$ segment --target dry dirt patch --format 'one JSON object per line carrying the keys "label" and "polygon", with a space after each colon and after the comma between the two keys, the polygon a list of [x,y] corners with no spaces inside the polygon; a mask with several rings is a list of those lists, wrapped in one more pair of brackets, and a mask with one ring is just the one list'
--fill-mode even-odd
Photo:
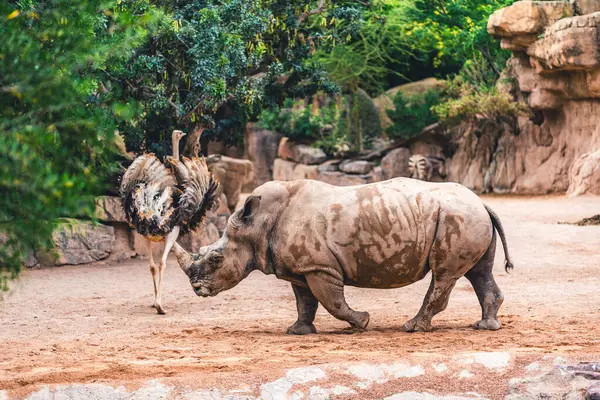
{"label": "dry dirt patch", "polygon": [[[295,300],[289,284],[256,272],[232,290],[206,300],[195,296],[184,275],[172,259],[165,275],[164,302],[168,315],[157,316],[152,308],[152,281],[145,260],[134,260],[115,265],[96,264],[26,271],[13,293],[0,305],[0,390],[7,390],[11,397],[23,397],[47,385],[78,383],[99,383],[115,387],[125,385],[128,390],[142,390],[152,378],[183,391],[214,390],[242,390],[259,396],[263,384],[283,378],[290,369],[327,365],[329,379],[356,391],[361,398],[380,398],[407,390],[454,394],[473,391],[490,398],[502,398],[509,378],[524,374],[524,367],[534,361],[549,362],[559,355],[570,360],[592,360],[600,357],[600,227],[564,225],[559,221],[575,221],[600,212],[600,197],[569,198],[551,197],[491,197],[484,199],[501,216],[516,269],[509,276],[504,272],[501,245],[497,253],[495,273],[506,298],[499,317],[505,328],[497,332],[474,332],[469,326],[480,317],[480,307],[469,283],[462,278],[453,293],[447,310],[434,319],[435,332],[410,334],[399,331],[400,326],[418,311],[430,279],[396,290],[346,289],[350,306],[372,313],[368,332],[349,334],[344,323],[319,310],[315,324],[320,334],[301,337],[284,335],[285,328],[295,320]],[[364,364],[391,365],[398,362],[423,367],[425,374],[372,383],[367,389],[357,386],[362,380],[345,372],[336,375],[335,369]],[[462,367],[460,356],[476,352],[498,352],[510,354],[509,366],[499,371],[475,365]],[[437,375],[434,365],[448,364],[447,375]],[[472,377],[458,376],[465,367]]]}

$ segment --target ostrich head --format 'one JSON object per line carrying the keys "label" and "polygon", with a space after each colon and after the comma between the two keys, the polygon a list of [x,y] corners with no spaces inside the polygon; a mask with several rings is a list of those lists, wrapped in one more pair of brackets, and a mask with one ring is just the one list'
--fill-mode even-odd
{"label": "ostrich head", "polygon": [[174,130],[172,133],[172,142],[173,156],[177,161],[179,158],[179,143],[182,138],[187,134],[180,130]]}
{"label": "ostrich head", "polygon": [[177,142],[178,142],[187,134],[180,130],[174,130],[172,133],[172,139],[174,143]]}

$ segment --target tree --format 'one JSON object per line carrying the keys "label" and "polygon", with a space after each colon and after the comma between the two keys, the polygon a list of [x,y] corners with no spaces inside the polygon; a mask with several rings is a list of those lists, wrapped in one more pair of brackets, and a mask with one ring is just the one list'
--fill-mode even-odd
{"label": "tree", "polygon": [[114,101],[99,88],[95,75],[110,58],[126,54],[139,36],[138,29],[142,21],[133,22],[128,14],[122,13],[109,2],[98,0],[79,2],[64,0],[0,2],[0,93],[0,226],[2,245],[0,249],[0,289],[6,289],[8,279],[16,277],[20,270],[24,255],[31,249],[47,245],[57,217],[80,214],[93,211],[93,195],[102,191],[107,170],[111,164],[114,145],[115,116],[127,117],[131,115],[129,106]]}
{"label": "tree", "polygon": [[[170,151],[166,136],[174,127],[194,131],[197,126],[204,129],[203,136],[205,140],[217,139],[229,144],[240,143],[244,126],[248,120],[255,118],[264,107],[281,105],[286,98],[303,98],[321,90],[332,94],[336,89],[312,55],[319,48],[327,48],[350,39],[359,32],[365,5],[349,1],[338,2],[305,0],[287,1],[231,0],[226,2],[213,0],[189,0],[176,2],[162,2],[163,17],[144,45],[134,52],[132,60],[106,70],[106,85],[123,101],[134,99],[141,105],[143,112],[139,118],[123,122],[120,128],[125,132],[128,148],[135,151],[148,150],[161,154]],[[131,1],[129,8],[139,7],[140,1]]]}

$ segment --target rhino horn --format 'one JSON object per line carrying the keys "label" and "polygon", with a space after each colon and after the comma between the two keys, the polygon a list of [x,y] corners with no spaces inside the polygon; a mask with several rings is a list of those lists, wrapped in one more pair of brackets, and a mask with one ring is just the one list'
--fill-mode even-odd
{"label": "rhino horn", "polygon": [[175,241],[173,248],[174,251],[179,264],[183,271],[187,274],[187,272],[193,260],[192,256],[176,242]]}

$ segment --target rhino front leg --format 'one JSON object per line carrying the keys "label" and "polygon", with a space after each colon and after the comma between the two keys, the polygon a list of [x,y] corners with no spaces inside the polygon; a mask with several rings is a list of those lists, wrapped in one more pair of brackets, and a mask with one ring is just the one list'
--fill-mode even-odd
{"label": "rhino front leg", "polygon": [[312,333],[316,333],[316,329],[313,323],[318,306],[318,301],[309,288],[291,284],[296,298],[296,302],[298,314],[298,318],[296,322],[287,329],[287,334],[303,335]]}
{"label": "rhino front leg", "polygon": [[432,330],[431,322],[433,317],[447,307],[450,295],[450,294],[456,283],[457,278],[436,279],[435,275],[433,275],[430,285],[422,306],[418,313],[415,317],[404,324],[404,329],[408,332],[414,332],[419,331],[424,332]]}
{"label": "rhino front leg", "polygon": [[358,312],[351,309],[345,301],[344,292],[344,286],[341,280],[323,272],[314,272],[306,275],[306,279],[310,289],[316,298],[327,310],[333,316],[341,320],[347,321],[351,325],[362,330],[366,329],[370,318],[368,312]]}

